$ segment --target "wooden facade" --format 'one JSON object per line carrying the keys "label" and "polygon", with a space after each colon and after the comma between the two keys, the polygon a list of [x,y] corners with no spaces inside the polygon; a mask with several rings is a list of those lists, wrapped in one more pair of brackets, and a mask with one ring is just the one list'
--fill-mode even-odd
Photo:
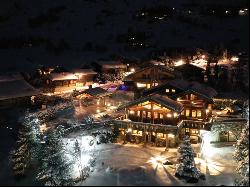
{"label": "wooden facade", "polygon": [[148,89],[159,85],[173,79],[180,77],[180,73],[179,75],[175,70],[168,68],[167,67],[158,65],[159,66],[154,65],[154,66],[147,67],[131,74],[124,78],[124,85],[128,87],[129,90],[137,90]]}

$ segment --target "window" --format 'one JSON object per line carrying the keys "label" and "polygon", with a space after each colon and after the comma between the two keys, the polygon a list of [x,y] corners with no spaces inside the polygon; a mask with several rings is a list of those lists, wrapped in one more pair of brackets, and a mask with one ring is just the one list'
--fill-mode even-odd
{"label": "window", "polygon": [[147,84],[147,89],[148,89],[152,86],[150,84]]}
{"label": "window", "polygon": [[137,116],[140,117],[140,111],[137,111]]}
{"label": "window", "polygon": [[196,117],[196,110],[192,110],[192,117]]}
{"label": "window", "polygon": [[202,116],[201,110],[197,110],[197,117],[201,117],[201,114]]}
{"label": "window", "polygon": [[168,89],[166,89],[166,93],[169,93],[171,91]]}
{"label": "window", "polygon": [[189,128],[185,128],[185,131],[188,132],[189,132]]}
{"label": "window", "polygon": [[175,93],[175,89],[172,89],[171,92],[174,93]]}
{"label": "window", "polygon": [[157,119],[158,117],[158,113],[156,112],[154,112],[154,118]]}
{"label": "window", "polygon": [[147,117],[150,118],[151,118],[151,112],[147,112]]}
{"label": "window", "polygon": [[190,110],[188,109],[186,109],[186,116],[189,117],[190,115]]}
{"label": "window", "polygon": [[146,111],[143,111],[142,113],[142,117],[145,118],[146,118]]}
{"label": "window", "polygon": [[160,114],[160,119],[163,119],[163,114]]}

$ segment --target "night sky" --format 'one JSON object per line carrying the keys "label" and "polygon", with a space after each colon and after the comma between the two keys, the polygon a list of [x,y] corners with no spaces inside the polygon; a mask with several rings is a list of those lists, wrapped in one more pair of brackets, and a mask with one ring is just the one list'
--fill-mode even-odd
{"label": "night sky", "polygon": [[[0,68],[0,72],[27,71],[32,71],[40,65],[47,65],[51,66],[62,65],[72,68],[79,67],[94,60],[101,59],[113,59],[120,56],[143,58],[149,58],[153,51],[165,50],[170,48],[177,49],[192,49],[196,48],[211,49],[217,46],[224,47],[234,51],[248,51],[249,47],[249,23],[249,16],[239,16],[237,11],[248,7],[248,0],[212,0],[208,1],[188,0],[153,0],[59,0],[45,0],[27,1],[9,0],[7,1],[0,1],[0,57],[1,55]],[[216,11],[215,14],[211,14],[212,9]],[[228,14],[224,13],[228,10]]]}

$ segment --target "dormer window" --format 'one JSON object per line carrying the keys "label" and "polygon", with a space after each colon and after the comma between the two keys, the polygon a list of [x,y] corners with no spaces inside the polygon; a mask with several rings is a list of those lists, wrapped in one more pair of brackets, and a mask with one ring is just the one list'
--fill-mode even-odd
{"label": "dormer window", "polygon": [[166,89],[166,93],[169,93],[171,91],[168,89]]}

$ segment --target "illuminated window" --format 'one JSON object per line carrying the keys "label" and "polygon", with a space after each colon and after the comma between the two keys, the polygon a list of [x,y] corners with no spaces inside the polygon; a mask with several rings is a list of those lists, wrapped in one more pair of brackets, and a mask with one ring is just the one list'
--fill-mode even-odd
{"label": "illuminated window", "polygon": [[145,88],[146,86],[146,84],[137,83],[137,87],[140,88]]}
{"label": "illuminated window", "polygon": [[143,111],[142,113],[142,117],[145,118],[146,118],[146,111]]}
{"label": "illuminated window", "polygon": [[132,110],[128,112],[131,114],[135,114],[135,111]]}
{"label": "illuminated window", "polygon": [[189,117],[190,115],[190,110],[188,109],[186,109],[186,116]]}
{"label": "illuminated window", "polygon": [[151,112],[148,112],[147,115],[148,118],[151,118]]}
{"label": "illuminated window", "polygon": [[158,113],[156,112],[154,112],[154,118],[157,119],[158,117]]}
{"label": "illuminated window", "polygon": [[186,132],[189,132],[189,128],[185,128]]}
{"label": "illuminated window", "polygon": [[169,93],[171,91],[168,89],[166,89],[166,93]]}
{"label": "illuminated window", "polygon": [[147,89],[148,89],[152,86],[150,84],[147,84]]}
{"label": "illuminated window", "polygon": [[192,117],[196,117],[196,110],[192,110]]}
{"label": "illuminated window", "polygon": [[202,116],[201,110],[197,110],[197,117],[201,117],[201,114]]}
{"label": "illuminated window", "polygon": [[172,89],[171,92],[174,93],[175,93],[175,89]]}
{"label": "illuminated window", "polygon": [[169,118],[173,117],[172,116],[172,114],[168,113],[167,116]]}
{"label": "illuminated window", "polygon": [[137,111],[137,116],[140,116],[140,111]]}
{"label": "illuminated window", "polygon": [[163,119],[163,114],[160,114],[160,119]]}

